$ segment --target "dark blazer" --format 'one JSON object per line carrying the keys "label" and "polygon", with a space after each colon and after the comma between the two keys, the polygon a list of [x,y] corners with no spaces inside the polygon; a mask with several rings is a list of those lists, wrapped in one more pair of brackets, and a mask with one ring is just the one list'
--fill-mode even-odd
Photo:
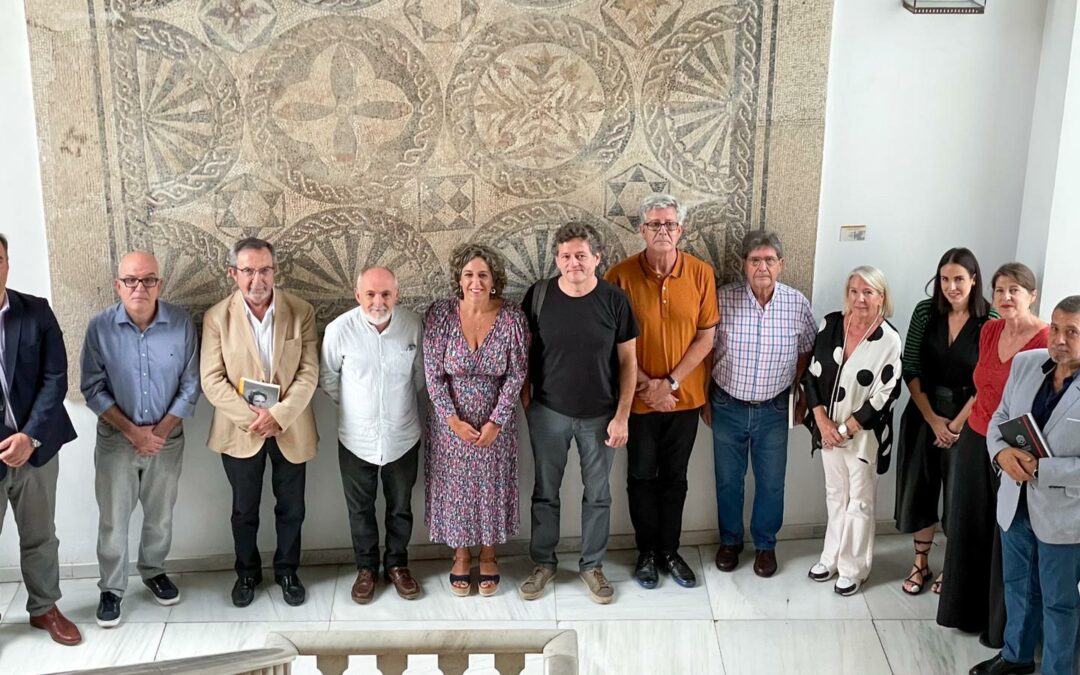
{"label": "dark blazer", "polygon": [[[64,407],[64,400],[68,385],[66,352],[61,331],[54,314],[45,299],[17,292],[9,288],[7,294],[10,305],[4,322],[5,355],[4,368],[12,413],[20,431],[41,442],[41,446],[34,451],[27,462],[39,468],[52,459],[62,445],[76,438],[77,434]],[[0,419],[0,440],[17,433]],[[0,479],[6,475],[8,467],[0,461]]]}

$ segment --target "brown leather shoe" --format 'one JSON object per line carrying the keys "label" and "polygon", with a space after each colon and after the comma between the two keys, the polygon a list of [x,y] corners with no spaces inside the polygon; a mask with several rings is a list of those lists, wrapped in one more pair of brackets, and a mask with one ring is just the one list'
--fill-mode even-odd
{"label": "brown leather shoe", "polygon": [[357,576],[351,590],[351,596],[354,602],[361,604],[367,604],[373,599],[376,580],[374,571],[370,569],[364,568],[358,570]]}
{"label": "brown leather shoe", "polygon": [[743,549],[743,545],[720,545],[716,554],[715,563],[718,569],[722,571],[729,572],[733,571],[737,566],[739,561],[739,555]]}
{"label": "brown leather shoe", "polygon": [[411,574],[410,570],[404,566],[389,567],[386,571],[386,579],[393,585],[399,596],[407,600],[412,600],[418,598],[421,594],[421,586]]}
{"label": "brown leather shoe", "polygon": [[31,616],[29,621],[30,625],[36,628],[46,630],[54,641],[62,645],[71,646],[79,644],[83,639],[77,626],[61,614],[57,607],[53,606],[48,612],[39,616]]}
{"label": "brown leather shoe", "polygon": [[755,556],[755,560],[753,568],[756,575],[760,577],[767,578],[773,576],[777,570],[777,562],[774,550],[758,550]]}

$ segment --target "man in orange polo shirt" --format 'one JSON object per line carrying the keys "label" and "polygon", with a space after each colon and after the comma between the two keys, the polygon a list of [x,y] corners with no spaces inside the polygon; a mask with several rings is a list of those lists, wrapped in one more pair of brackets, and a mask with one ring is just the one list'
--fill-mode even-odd
{"label": "man in orange polo shirt", "polygon": [[678,553],[684,504],[687,492],[687,466],[698,428],[698,410],[707,403],[707,373],[702,362],[711,350],[719,317],[714,270],[709,264],[677,248],[687,210],[669,194],[651,194],[642,201],[640,230],[646,249],[611,268],[604,278],[626,291],[641,330],[636,347],[638,365],[637,388],[629,420],[628,461],[628,485],[629,507],[639,553],[634,577],[643,588],[656,588],[659,572],[668,572],[679,586],[696,586],[696,575]]}

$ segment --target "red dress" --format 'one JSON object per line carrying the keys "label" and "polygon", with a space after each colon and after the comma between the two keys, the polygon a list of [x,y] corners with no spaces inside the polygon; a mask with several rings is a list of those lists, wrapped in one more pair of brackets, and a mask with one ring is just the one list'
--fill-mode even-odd
{"label": "red dress", "polygon": [[[1006,319],[995,319],[985,323],[981,330],[980,341],[979,358],[973,374],[973,379],[976,390],[976,399],[967,423],[980,435],[986,436],[990,419],[1000,404],[1006,382],[1011,369],[1012,357],[1003,363],[999,357],[998,345],[1006,324]],[[1025,351],[1047,347],[1047,340],[1049,329],[1048,325],[1031,338],[1019,351]]]}

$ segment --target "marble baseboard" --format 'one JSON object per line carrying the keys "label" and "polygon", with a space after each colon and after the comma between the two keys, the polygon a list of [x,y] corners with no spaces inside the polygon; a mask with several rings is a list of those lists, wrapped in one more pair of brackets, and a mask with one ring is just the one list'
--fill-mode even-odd
{"label": "marble baseboard", "polygon": [[[171,573],[219,571],[232,570],[235,559],[231,553],[223,553],[169,559],[165,565]],[[353,564],[353,552],[351,548],[304,550],[300,563],[305,566],[343,564]],[[820,538],[824,536],[825,524],[820,523],[784,525],[778,534],[778,540],[792,540]],[[60,563],[60,578],[98,578],[99,570],[96,562]],[[409,546],[411,560],[429,560],[448,558],[447,547],[440,544],[420,543]],[[681,539],[684,546],[692,546],[718,544],[719,538],[716,530],[683,531]],[[633,533],[611,535],[609,542],[608,551],[636,549]],[[528,539],[517,539],[500,546],[500,556],[528,555]],[[18,566],[0,567],[0,583],[21,581],[21,573]],[[565,537],[560,540],[558,552],[570,552],[579,551],[581,547],[580,537]],[[894,520],[878,520],[877,526],[880,534],[894,533]],[[260,552],[265,560],[273,558],[273,550]],[[129,574],[137,574],[133,561],[129,566]]]}

